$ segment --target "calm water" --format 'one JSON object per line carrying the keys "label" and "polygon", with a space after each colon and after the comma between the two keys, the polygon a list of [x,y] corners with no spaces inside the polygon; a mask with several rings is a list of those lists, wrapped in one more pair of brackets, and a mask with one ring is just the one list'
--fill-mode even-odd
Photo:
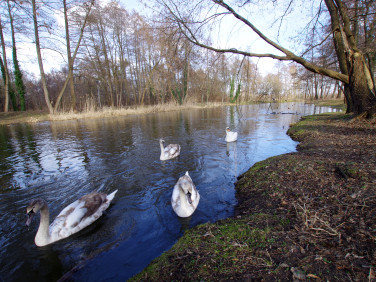
{"label": "calm water", "polygon": [[[47,122],[36,124],[20,124],[0,127],[0,152],[1,156],[0,171],[0,281],[56,281],[75,267],[75,272],[70,278],[76,281],[124,281],[140,271],[153,259],[172,246],[187,228],[206,222],[213,222],[233,215],[236,202],[234,183],[237,177],[256,162],[272,156],[294,151],[297,144],[286,135],[289,124],[298,120],[301,116],[331,110],[303,104],[283,104],[278,106],[258,105],[189,110],[125,117],[77,121]],[[26,206],[31,198],[43,197],[49,204],[52,219],[67,205],[84,195],[93,191],[112,192],[115,188],[119,190],[112,204],[103,217],[89,227],[75,235],[46,247],[35,247],[34,239],[39,223],[39,216],[35,217],[30,228],[26,229]],[[180,220],[172,210],[170,202],[173,187],[177,180],[188,170],[202,197],[198,208],[189,220]],[[176,160],[159,161],[160,150],[158,141],[162,136],[168,143],[180,143],[183,152]],[[227,144],[224,140],[226,125],[239,132],[238,142]]]}

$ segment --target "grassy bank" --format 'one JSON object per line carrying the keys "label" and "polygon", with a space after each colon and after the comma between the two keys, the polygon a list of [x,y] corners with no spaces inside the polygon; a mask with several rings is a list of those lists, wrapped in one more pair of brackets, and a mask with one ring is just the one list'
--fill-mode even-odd
{"label": "grassy bank", "polygon": [[311,102],[318,106],[329,106],[334,108],[338,108],[344,110],[344,111],[346,110],[346,106],[343,99],[329,99],[325,100],[315,100]]}
{"label": "grassy bank", "polygon": [[156,259],[142,272],[133,278],[134,281],[198,281],[233,280],[288,281],[294,280],[370,281],[375,279],[376,247],[376,122],[355,120],[343,113],[332,113],[306,117],[290,128],[289,133],[293,139],[299,140],[298,152],[273,157],[256,164],[245,173],[239,177],[236,187],[238,202],[235,217],[213,223],[204,224],[187,231],[183,237],[169,250]]}

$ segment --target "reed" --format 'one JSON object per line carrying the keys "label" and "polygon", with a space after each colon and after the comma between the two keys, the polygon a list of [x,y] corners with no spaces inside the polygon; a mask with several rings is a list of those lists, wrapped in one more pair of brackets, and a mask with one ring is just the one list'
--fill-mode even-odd
{"label": "reed", "polygon": [[118,108],[114,107],[110,107],[96,108],[92,102],[92,104],[88,103],[84,105],[82,112],[74,112],[71,110],[66,109],[54,114],[50,114],[45,111],[37,111],[15,112],[0,113],[0,124],[7,124],[27,122],[28,123],[34,123],[46,121],[57,121],[79,119],[99,118],[120,116],[133,115],[180,110],[199,108],[209,108],[222,106],[227,104],[221,103],[203,103],[205,104],[189,102],[179,105],[172,102],[168,103],[155,105],[141,106],[137,105]]}
{"label": "reed", "polygon": [[97,110],[93,107],[89,105],[81,112],[76,112],[70,111],[60,112],[49,116],[49,120],[66,120],[77,119],[100,118],[118,116],[122,116],[138,114],[143,114],[159,112],[173,111],[185,109],[203,108],[207,108],[216,107],[225,105],[221,103],[207,103],[207,104],[189,103],[189,102],[182,105],[179,105],[175,103],[170,103],[153,105],[143,106],[131,106],[118,108],[112,107],[104,107]]}

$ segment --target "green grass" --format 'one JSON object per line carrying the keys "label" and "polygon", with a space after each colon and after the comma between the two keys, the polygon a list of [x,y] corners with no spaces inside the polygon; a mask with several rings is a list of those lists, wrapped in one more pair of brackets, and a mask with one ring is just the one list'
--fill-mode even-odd
{"label": "green grass", "polygon": [[314,101],[314,104],[320,106],[327,106],[340,109],[344,111],[346,110],[346,105],[343,100],[344,99],[332,99],[328,100],[322,100]]}
{"label": "green grass", "polygon": [[[139,274],[132,278],[131,281],[148,280],[154,281],[158,279],[168,279],[161,272],[162,269],[168,269],[174,272],[179,271],[176,267],[183,271],[185,275],[189,275],[194,281],[194,277],[201,277],[203,280],[212,278],[213,271],[218,276],[242,272],[249,266],[250,254],[257,249],[262,249],[276,242],[271,235],[272,228],[268,226],[262,227],[253,227],[248,223],[265,222],[271,216],[264,214],[255,214],[235,219],[228,219],[220,221],[216,223],[209,223],[197,226],[187,231],[170,250],[156,259],[145,269]],[[264,265],[272,265],[272,262],[264,258],[253,258],[256,260],[261,260]]]}

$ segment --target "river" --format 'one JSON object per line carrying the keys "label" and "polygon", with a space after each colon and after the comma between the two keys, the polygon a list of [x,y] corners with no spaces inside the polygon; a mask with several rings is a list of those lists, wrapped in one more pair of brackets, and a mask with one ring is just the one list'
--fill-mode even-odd
{"label": "river", "polygon": [[[56,281],[73,269],[69,278],[74,281],[125,281],[143,269],[156,257],[171,247],[182,235],[185,229],[207,222],[212,222],[232,216],[237,202],[234,187],[237,177],[257,162],[272,156],[295,151],[297,143],[289,138],[286,133],[290,123],[300,120],[301,116],[322,112],[335,111],[329,108],[300,103],[266,104],[196,109],[97,119],[44,122],[32,124],[13,124],[0,127],[0,153],[1,157],[0,172],[0,281]],[[64,207],[84,195],[93,191],[109,193],[117,189],[118,191],[112,204],[103,216],[89,227],[68,238],[44,247],[35,246],[34,239],[39,223],[39,214],[35,217],[30,227],[25,227],[26,217],[26,207],[31,199],[41,197],[48,202],[52,220]],[[192,217],[185,220],[178,218],[172,209],[170,200],[175,183],[187,170],[190,174],[201,196],[199,205]],[[174,160],[159,161],[160,149],[159,138],[165,138],[166,144],[177,143],[181,145],[181,155]],[[226,125],[239,134],[238,142],[228,143],[224,141]]]}

